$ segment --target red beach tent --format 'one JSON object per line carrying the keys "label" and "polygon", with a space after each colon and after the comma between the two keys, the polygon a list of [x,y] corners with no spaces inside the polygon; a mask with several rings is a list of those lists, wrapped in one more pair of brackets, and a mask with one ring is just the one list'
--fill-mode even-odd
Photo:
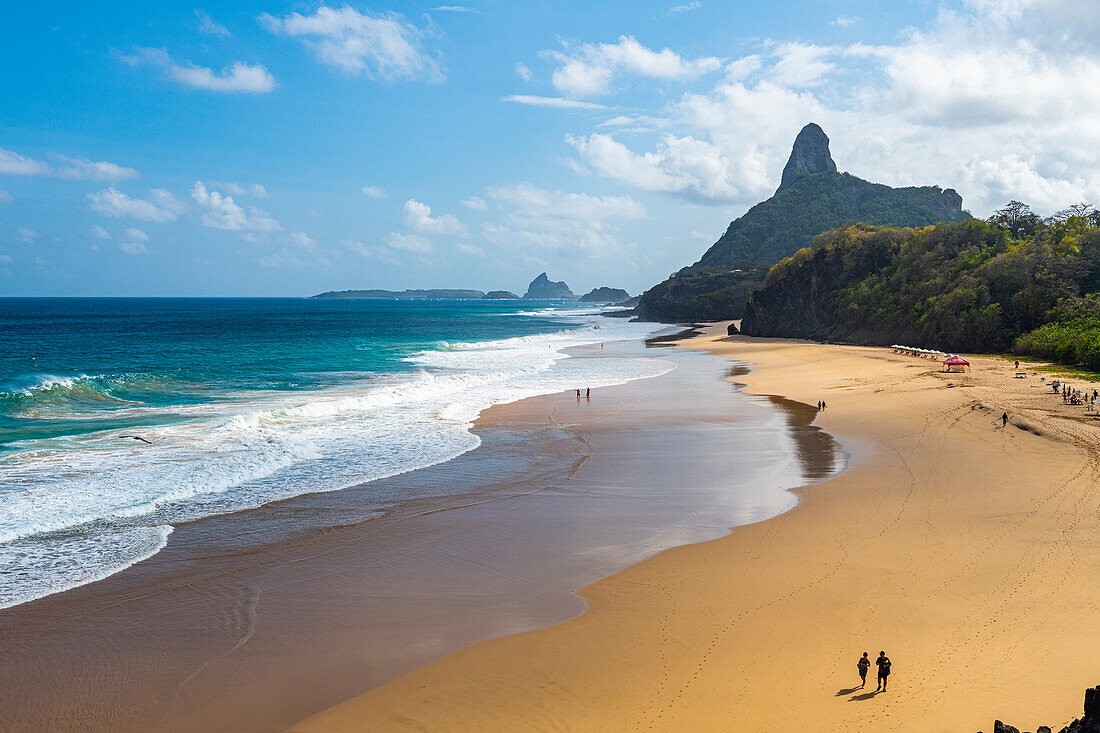
{"label": "red beach tent", "polygon": [[943,362],[944,366],[944,371],[951,371],[956,367],[960,367],[969,370],[970,364],[968,361],[958,356],[952,356],[951,358],[947,359]]}

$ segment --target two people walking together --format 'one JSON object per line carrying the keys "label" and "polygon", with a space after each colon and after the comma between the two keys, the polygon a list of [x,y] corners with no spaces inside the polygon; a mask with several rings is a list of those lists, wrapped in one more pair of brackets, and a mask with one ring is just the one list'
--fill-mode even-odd
{"label": "two people walking together", "polygon": [[[874,661],[878,668],[878,686],[875,691],[885,691],[887,686],[888,679],[890,672],[891,662],[884,651],[880,651],[879,657]],[[864,652],[862,656],[857,663],[858,670],[861,680],[860,688],[865,687],[867,673],[871,663],[868,657],[868,653]]]}

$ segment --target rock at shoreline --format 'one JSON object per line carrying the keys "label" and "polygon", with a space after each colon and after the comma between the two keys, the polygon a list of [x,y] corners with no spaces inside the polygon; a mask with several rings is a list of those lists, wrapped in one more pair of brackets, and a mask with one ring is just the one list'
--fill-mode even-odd
{"label": "rock at shoreline", "polygon": [[547,273],[543,272],[531,282],[523,299],[559,299],[574,298],[574,295],[568,286],[564,281],[549,281]]}
{"label": "rock at shoreline", "polygon": [[[1058,733],[1100,733],[1100,685],[1085,690],[1084,711],[1084,717],[1075,720],[1067,726],[1061,729]],[[1019,729],[998,720],[994,722],[993,733],[1021,733]],[[1037,728],[1035,733],[1053,733],[1051,728],[1044,725]]]}
{"label": "rock at shoreline", "polygon": [[727,328],[727,334],[733,336],[731,335],[736,335],[740,334],[740,330],[739,330],[736,322],[731,322]]}
{"label": "rock at shoreline", "polygon": [[490,291],[483,296],[482,300],[504,300],[519,299],[519,296],[510,291],[502,290],[497,290],[495,291]]}
{"label": "rock at shoreline", "polygon": [[599,287],[580,297],[580,302],[614,304],[622,303],[630,298],[629,293],[625,290],[607,287]]}

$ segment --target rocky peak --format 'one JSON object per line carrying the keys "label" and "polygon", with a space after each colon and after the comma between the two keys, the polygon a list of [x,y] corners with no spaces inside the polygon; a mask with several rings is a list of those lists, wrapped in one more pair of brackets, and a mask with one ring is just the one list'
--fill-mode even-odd
{"label": "rocky peak", "polygon": [[820,126],[815,123],[809,123],[800,131],[795,140],[790,157],[783,171],[779,191],[803,176],[816,173],[829,172],[837,173],[837,167],[830,154],[829,147],[829,139]]}
{"label": "rocky peak", "polygon": [[547,274],[543,272],[531,282],[526,293],[523,297],[525,299],[552,299],[571,298],[575,296],[564,281],[560,281],[554,282],[549,280]]}

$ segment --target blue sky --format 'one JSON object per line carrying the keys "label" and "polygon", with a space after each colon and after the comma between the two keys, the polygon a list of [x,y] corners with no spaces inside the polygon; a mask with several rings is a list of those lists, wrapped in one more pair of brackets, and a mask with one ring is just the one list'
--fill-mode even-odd
{"label": "blue sky", "polygon": [[1100,30],[1086,0],[971,0],[963,2],[472,2],[460,4],[268,2],[45,3],[9,9],[0,36],[0,231],[0,295],[299,295],[344,288],[465,287],[518,290],[543,269],[580,292],[604,284],[638,292],[698,258],[732,219],[774,191],[794,134],[809,120],[824,126],[840,169],[893,185],[935,184],[957,188],[974,214],[983,215],[1013,197],[1047,212],[1077,200],[1100,200]]}

